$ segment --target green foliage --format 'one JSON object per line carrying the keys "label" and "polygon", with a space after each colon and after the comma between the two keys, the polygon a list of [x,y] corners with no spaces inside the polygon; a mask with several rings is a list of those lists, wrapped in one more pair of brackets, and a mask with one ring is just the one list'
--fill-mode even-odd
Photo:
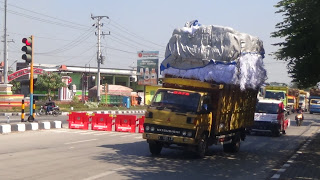
{"label": "green foliage", "polygon": [[278,51],[274,53],[276,59],[280,60],[287,61],[288,72],[300,89],[301,88],[305,88],[313,86],[320,81],[320,19],[320,15],[319,11],[320,7],[320,0],[281,0],[275,7],[280,9],[275,13],[281,13],[284,17],[283,21],[276,24],[277,31],[272,33],[270,37],[277,37],[284,38],[284,42],[280,42],[273,45],[280,47]]}
{"label": "green foliage", "polygon": [[16,81],[17,80],[13,80],[9,83],[13,85],[11,89],[12,90],[14,94],[20,94],[21,92],[21,86],[20,82]]}
{"label": "green foliage", "polygon": [[51,91],[53,91],[57,90],[62,87],[66,87],[66,84],[62,82],[62,78],[60,74],[56,73],[48,73],[46,72],[38,76],[37,81],[35,85],[39,90],[47,90],[48,92],[48,96],[51,96]]}

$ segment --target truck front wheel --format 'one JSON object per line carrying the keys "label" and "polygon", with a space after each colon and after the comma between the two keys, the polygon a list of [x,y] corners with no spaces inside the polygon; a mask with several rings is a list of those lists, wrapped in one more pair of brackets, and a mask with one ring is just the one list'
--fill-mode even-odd
{"label": "truck front wheel", "polygon": [[206,135],[203,135],[203,136],[199,142],[199,144],[197,146],[197,150],[196,152],[198,157],[202,158],[205,157],[206,153],[207,153],[208,147]]}
{"label": "truck front wheel", "polygon": [[239,151],[240,149],[240,137],[237,135],[233,137],[231,143],[227,144],[223,144],[223,148],[224,152],[233,153],[235,153]]}
{"label": "truck front wheel", "polygon": [[161,144],[157,142],[153,142],[151,143],[150,141],[149,145],[149,149],[152,155],[159,155],[161,152],[162,148],[162,144]]}

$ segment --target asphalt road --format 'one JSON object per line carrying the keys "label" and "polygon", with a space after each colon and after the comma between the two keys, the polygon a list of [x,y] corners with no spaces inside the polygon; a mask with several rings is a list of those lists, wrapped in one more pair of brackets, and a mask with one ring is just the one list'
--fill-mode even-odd
{"label": "asphalt road", "polygon": [[132,133],[97,131],[86,130],[58,129],[12,133],[5,135],[0,135],[0,177],[7,180],[16,179],[32,180],[39,179],[45,180],[62,179],[92,180],[113,179],[117,180],[124,179],[188,179],[233,179],[237,180],[248,179],[269,179],[282,166],[310,135],[318,130],[320,126],[320,115],[315,115],[305,114],[305,119],[303,126],[297,127],[293,120],[286,134],[280,137],[272,137],[264,135],[250,135],[241,145],[240,152],[236,154],[229,154],[223,152],[222,146],[214,146],[210,147],[208,155],[203,159],[196,158],[192,153],[169,149],[163,149],[160,157],[152,157],[149,151],[148,145],[141,134]]}

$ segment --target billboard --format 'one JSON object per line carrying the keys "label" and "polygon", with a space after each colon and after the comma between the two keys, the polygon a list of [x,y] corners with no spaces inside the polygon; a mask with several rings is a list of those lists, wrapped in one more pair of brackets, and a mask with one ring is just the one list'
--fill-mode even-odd
{"label": "billboard", "polygon": [[137,69],[137,75],[138,85],[157,85],[158,83],[158,67],[159,55],[159,51],[140,51],[138,52]]}

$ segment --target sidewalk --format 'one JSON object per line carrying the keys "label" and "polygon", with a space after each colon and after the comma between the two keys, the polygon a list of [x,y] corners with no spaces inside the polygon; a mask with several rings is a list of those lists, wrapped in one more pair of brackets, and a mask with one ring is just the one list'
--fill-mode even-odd
{"label": "sidewalk", "polygon": [[298,150],[296,154],[295,154],[279,169],[277,173],[272,176],[271,179],[288,180],[320,180],[320,129],[317,133],[304,143],[304,145]]}

